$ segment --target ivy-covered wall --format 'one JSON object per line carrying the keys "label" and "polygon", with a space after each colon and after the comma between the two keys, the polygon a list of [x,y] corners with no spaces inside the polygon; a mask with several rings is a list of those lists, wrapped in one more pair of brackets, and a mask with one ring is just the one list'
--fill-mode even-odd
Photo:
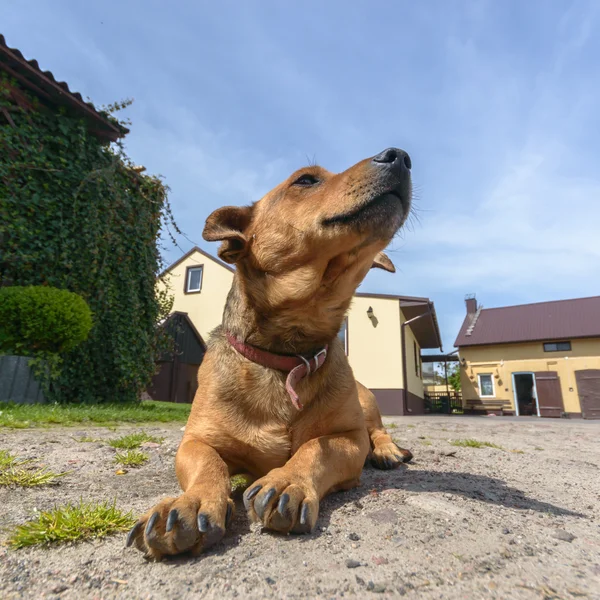
{"label": "ivy-covered wall", "polygon": [[62,402],[118,402],[137,401],[152,376],[157,341],[155,332],[161,309],[155,290],[156,277],[161,267],[157,243],[163,217],[170,214],[165,189],[160,180],[136,172],[120,146],[102,144],[82,121],[61,110],[48,110],[6,78],[0,78],[0,285],[48,285],[73,291],[83,296],[92,309],[94,324],[88,341],[63,357],[61,373],[51,386],[49,399]]}

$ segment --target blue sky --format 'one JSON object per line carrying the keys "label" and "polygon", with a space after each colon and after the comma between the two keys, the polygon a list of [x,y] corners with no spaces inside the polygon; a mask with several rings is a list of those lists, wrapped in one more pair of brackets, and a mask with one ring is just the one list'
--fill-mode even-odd
{"label": "blue sky", "polygon": [[[135,162],[166,178],[176,219],[191,240],[214,254],[216,247],[200,239],[205,218],[213,209],[226,204],[245,204],[257,199],[310,159],[336,172],[391,145],[405,148],[412,157],[418,218],[389,248],[398,273],[370,272],[360,291],[426,296],[434,300],[446,349],[450,351],[464,314],[464,294],[474,292],[485,307],[600,294],[600,84],[597,65],[600,54],[600,3],[593,0],[402,1],[379,3],[367,0],[281,2],[277,0],[100,2],[3,0],[1,31],[8,42],[99,105],[132,96],[136,102],[125,113],[133,122],[126,148]],[[164,255],[170,263],[194,245],[182,237],[179,248],[168,248]]]}

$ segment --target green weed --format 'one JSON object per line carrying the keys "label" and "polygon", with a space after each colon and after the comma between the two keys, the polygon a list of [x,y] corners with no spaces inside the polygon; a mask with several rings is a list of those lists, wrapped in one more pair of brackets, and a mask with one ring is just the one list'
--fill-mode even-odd
{"label": "green weed", "polygon": [[114,461],[118,464],[129,467],[139,467],[146,463],[149,459],[149,455],[145,453],[135,449],[131,449],[123,453],[117,453],[115,457]]}
{"label": "green weed", "polygon": [[135,520],[131,512],[124,514],[116,508],[115,503],[87,503],[80,501],[79,505],[69,504],[65,506],[56,508],[51,511],[40,513],[37,519],[25,523],[16,527],[9,537],[8,543],[11,547],[16,549],[38,545],[69,542],[102,537],[116,532],[125,531],[134,525]]}

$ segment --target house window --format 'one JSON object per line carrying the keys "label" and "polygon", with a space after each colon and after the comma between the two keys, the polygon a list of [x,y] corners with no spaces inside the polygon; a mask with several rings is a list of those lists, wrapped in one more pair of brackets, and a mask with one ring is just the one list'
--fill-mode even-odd
{"label": "house window", "polygon": [[348,355],[348,318],[346,317],[343,322],[341,327],[338,333],[338,337],[341,341],[343,345],[345,354]]}
{"label": "house window", "polygon": [[186,274],[186,282],[185,293],[196,293],[201,291],[203,274],[203,266],[197,266],[193,267],[188,267]]}
{"label": "house window", "polygon": [[478,374],[479,383],[480,395],[483,399],[483,397],[494,397],[495,395],[493,376],[492,374]]}
{"label": "house window", "polygon": [[571,341],[563,341],[565,342],[560,342],[544,343],[544,352],[548,352],[571,351]]}

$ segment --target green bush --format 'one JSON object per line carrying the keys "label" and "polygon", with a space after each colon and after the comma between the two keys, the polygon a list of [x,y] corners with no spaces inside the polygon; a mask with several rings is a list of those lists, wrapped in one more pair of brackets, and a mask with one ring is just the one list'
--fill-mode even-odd
{"label": "green bush", "polygon": [[0,352],[29,356],[44,353],[67,353],[86,340],[92,327],[92,314],[85,300],[79,295],[69,291],[45,286],[14,286],[0,288]]}

